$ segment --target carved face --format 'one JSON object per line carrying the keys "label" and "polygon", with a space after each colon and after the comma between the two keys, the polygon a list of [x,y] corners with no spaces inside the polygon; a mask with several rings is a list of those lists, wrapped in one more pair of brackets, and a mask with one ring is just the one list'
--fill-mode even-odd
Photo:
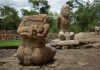
{"label": "carved face", "polygon": [[69,5],[66,4],[62,6],[61,11],[61,15],[65,16],[66,17],[70,16],[69,15]]}

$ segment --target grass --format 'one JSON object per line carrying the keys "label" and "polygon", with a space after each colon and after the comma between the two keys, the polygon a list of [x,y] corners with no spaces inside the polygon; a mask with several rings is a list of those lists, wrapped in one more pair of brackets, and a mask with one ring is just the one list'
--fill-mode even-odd
{"label": "grass", "polygon": [[0,47],[5,46],[19,46],[21,44],[21,40],[0,40]]}
{"label": "grass", "polygon": [[[11,47],[15,46],[19,46],[21,44],[21,40],[0,40],[0,47],[11,46]],[[49,32],[48,35],[48,36],[57,35],[57,33],[53,33]]]}
{"label": "grass", "polygon": [[50,32],[49,31],[48,36],[57,35],[59,33]]}

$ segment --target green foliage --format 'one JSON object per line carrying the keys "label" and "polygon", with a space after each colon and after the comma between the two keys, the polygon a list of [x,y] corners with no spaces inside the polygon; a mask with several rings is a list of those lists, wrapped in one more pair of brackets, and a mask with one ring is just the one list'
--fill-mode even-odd
{"label": "green foliage", "polygon": [[0,47],[5,46],[19,46],[21,44],[21,40],[0,40]]}
{"label": "green foliage", "polygon": [[56,22],[57,13],[55,13],[49,12],[48,17],[49,15],[49,19],[47,20],[49,20],[50,28],[50,32],[53,33],[57,33],[58,32]]}
{"label": "green foliage", "polygon": [[24,16],[33,15],[40,14],[36,11],[31,11],[33,10],[29,11],[25,9],[21,9],[23,17]]}
{"label": "green foliage", "polygon": [[[75,0],[72,1],[74,2],[70,1],[72,2],[68,1],[67,4],[71,5],[72,9],[76,9],[78,10],[74,11],[71,10],[70,17],[71,15],[71,25],[70,30],[77,32],[81,32],[80,31],[82,32],[87,31],[91,28],[93,28],[99,24],[100,24],[100,8],[100,4],[96,3],[95,1],[92,3],[88,2],[90,1],[82,3],[78,2],[78,0],[73,1]],[[76,3],[76,4],[73,3],[77,2]],[[99,15],[97,15],[98,13]]]}
{"label": "green foliage", "polygon": [[2,6],[4,7],[0,7],[0,18],[1,16],[0,21],[0,30],[13,30],[17,29],[19,23],[21,19],[20,18],[18,15],[18,13],[14,8],[6,6]]}
{"label": "green foliage", "polygon": [[[69,4],[70,8],[70,16],[71,20],[70,25],[70,30],[76,32],[84,31],[88,31],[88,29],[93,28],[98,25],[100,26],[100,2],[97,2],[100,0],[96,0],[92,3],[89,2],[89,1],[81,3],[77,0],[70,0],[65,3]],[[33,15],[41,13],[42,14],[47,14],[49,18],[50,30],[51,33],[56,33],[58,32],[56,22],[56,18],[58,15],[57,13],[53,13],[49,11],[50,7],[50,5],[49,5],[47,0],[29,0],[29,2],[33,4],[33,8],[29,11],[25,9],[21,9],[23,17],[24,16],[29,15]],[[2,6],[4,7],[0,7],[0,31],[1,29],[4,30],[8,30],[13,29],[13,30],[17,29],[18,25],[19,24],[21,19],[18,15],[18,11],[17,13],[16,9],[13,8],[8,6]],[[75,10],[77,11],[74,11]]]}
{"label": "green foliage", "polygon": [[43,14],[48,14],[49,8],[50,10],[50,5],[49,5],[47,0],[29,0],[29,2],[33,4],[33,9],[38,11]]}

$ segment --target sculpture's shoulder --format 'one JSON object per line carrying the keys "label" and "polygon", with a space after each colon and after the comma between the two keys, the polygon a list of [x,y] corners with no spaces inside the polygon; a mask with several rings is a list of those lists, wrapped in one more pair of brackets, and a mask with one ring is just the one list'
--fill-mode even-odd
{"label": "sculpture's shoulder", "polygon": [[57,17],[57,21],[60,21],[61,19],[61,15],[60,15]]}

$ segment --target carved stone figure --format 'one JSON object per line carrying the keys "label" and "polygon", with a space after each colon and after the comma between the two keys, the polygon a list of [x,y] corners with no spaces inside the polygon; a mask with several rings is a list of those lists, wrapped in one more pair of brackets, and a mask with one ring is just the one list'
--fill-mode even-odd
{"label": "carved stone figure", "polygon": [[[57,28],[59,29],[59,33],[58,36],[60,40],[68,40],[73,39],[75,34],[71,32],[68,31],[70,24],[69,10],[69,5],[68,4],[64,4],[61,8],[60,16],[58,16],[57,21]],[[71,37],[71,38],[70,39],[70,37]]]}
{"label": "carved stone figure", "polygon": [[19,47],[17,51],[17,56],[21,64],[29,65],[34,64],[43,64],[47,62],[52,60],[54,58],[56,51],[53,47],[49,47],[45,46],[45,38],[48,33],[49,29],[49,27],[47,15],[43,14],[38,14],[40,15],[26,16],[24,17],[18,28],[17,32],[21,35],[22,39],[22,45],[20,46]]}
{"label": "carved stone figure", "polygon": [[66,48],[64,47],[69,48],[71,47],[71,46],[79,44],[79,41],[73,40],[74,38],[75,33],[74,32],[70,32],[68,31],[70,24],[69,10],[69,5],[68,4],[64,4],[61,8],[61,10],[60,14],[57,19],[57,27],[59,30],[58,38],[60,39],[51,40],[53,41],[50,42],[51,46],[58,48]]}
{"label": "carved stone figure", "polygon": [[57,25],[58,29],[64,31],[68,31],[68,29],[70,24],[69,11],[69,5],[68,4],[64,4],[61,8],[60,16],[58,16],[57,21]]}
{"label": "carved stone figure", "polygon": [[100,26],[97,26],[93,29],[95,29],[95,33],[98,35],[100,32]]}

